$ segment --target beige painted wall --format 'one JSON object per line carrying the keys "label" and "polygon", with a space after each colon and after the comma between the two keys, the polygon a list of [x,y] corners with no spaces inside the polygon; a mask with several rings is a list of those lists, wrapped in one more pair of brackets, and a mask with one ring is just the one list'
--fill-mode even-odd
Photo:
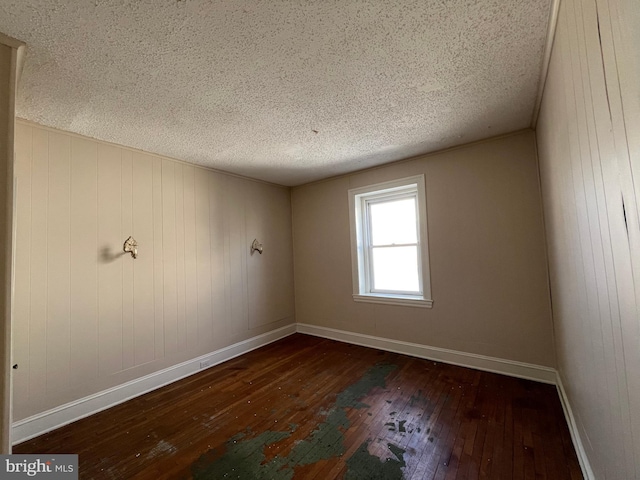
{"label": "beige painted wall", "polygon": [[[532,130],[515,135],[296,188],[292,192],[296,302],[297,322],[547,366],[555,366],[549,303],[546,259],[534,135]],[[351,188],[423,173],[426,179],[431,278],[434,305],[432,309],[360,303],[352,301],[350,234],[347,190]]]}
{"label": "beige painted wall", "polygon": [[[245,339],[294,322],[290,189],[226,175],[179,162],[19,121],[16,134],[17,214],[16,276],[14,339],[14,361],[20,365],[14,376],[15,421]],[[139,243],[139,257],[135,260],[121,252],[124,240],[131,234]],[[249,255],[249,247],[254,237],[264,243],[264,255]]]}
{"label": "beige painted wall", "polygon": [[637,207],[640,169],[640,77],[638,44],[632,47],[633,34],[640,40],[640,11],[636,0],[562,0],[558,24],[537,132],[550,268],[558,368],[594,478],[603,479],[640,479],[640,316],[638,311],[640,286],[640,235]]}

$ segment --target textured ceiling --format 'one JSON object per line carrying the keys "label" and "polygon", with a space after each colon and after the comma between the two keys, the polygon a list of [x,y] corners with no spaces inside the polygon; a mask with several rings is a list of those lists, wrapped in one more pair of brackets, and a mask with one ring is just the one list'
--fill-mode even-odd
{"label": "textured ceiling", "polygon": [[0,0],[0,31],[26,42],[28,49],[17,105],[18,116],[41,124],[244,175],[286,185],[294,185],[524,128],[530,125],[541,69],[550,0],[418,0],[396,1],[367,0],[271,1],[141,0]]}

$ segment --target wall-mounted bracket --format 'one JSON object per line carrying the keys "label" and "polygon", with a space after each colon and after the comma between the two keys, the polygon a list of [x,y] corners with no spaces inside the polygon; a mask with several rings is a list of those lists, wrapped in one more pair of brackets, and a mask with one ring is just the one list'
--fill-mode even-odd
{"label": "wall-mounted bracket", "polygon": [[263,245],[256,239],[255,238],[251,246],[251,254],[252,254],[256,251],[260,254],[264,253],[263,252]]}
{"label": "wall-mounted bracket", "polygon": [[131,236],[130,235],[124,243],[123,248],[123,249],[125,253],[131,253],[132,258],[137,258],[137,248],[138,244],[136,240]]}

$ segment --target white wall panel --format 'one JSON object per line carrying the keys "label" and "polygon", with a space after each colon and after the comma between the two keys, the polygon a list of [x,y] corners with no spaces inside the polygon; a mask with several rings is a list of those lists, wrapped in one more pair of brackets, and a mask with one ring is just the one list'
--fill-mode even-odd
{"label": "white wall panel", "polygon": [[[121,263],[126,261],[133,262],[134,268],[134,304],[133,345],[134,367],[153,361],[156,357],[157,337],[157,329],[155,317],[156,299],[154,295],[155,290],[154,275],[155,260],[154,221],[153,188],[154,184],[153,165],[154,157],[145,154],[133,153],[133,236],[139,244],[139,255],[135,261],[128,256],[124,256]],[[117,245],[119,247],[128,235],[121,235]]]}
{"label": "white wall panel", "polygon": [[176,347],[178,351],[184,351],[187,347],[186,334],[186,276],[185,234],[184,181],[183,166],[179,164],[174,164],[175,200],[175,223],[176,275]]}
{"label": "white wall panel", "polygon": [[[289,308],[274,310],[270,299],[263,296],[248,297],[247,259],[251,239],[246,235],[252,221],[260,222],[261,235],[291,238],[289,188],[263,184],[144,153],[18,121],[16,174],[18,178],[14,357],[20,368],[14,372],[15,396],[14,420],[19,420],[91,394],[134,379],[294,322],[291,272],[284,272],[278,265],[253,272],[255,283],[268,285],[280,304],[284,298]],[[270,246],[270,256],[291,265],[291,243],[284,241]],[[130,234],[139,242],[139,257],[135,259],[121,251],[124,241]],[[267,317],[262,324],[249,325],[248,303]],[[258,205],[261,213],[248,222],[243,212],[254,207],[249,204]],[[269,229],[285,229],[274,235]]]}
{"label": "white wall panel", "polygon": [[184,247],[185,261],[185,284],[186,314],[185,318],[186,322],[186,335],[187,347],[190,349],[197,349],[198,345],[198,302],[197,279],[196,231],[195,184],[195,178],[196,168],[189,166],[183,166],[184,196],[184,231],[185,243]]}
{"label": "white wall panel", "polygon": [[47,238],[47,283],[48,287],[46,323],[47,340],[46,345],[46,377],[48,394],[56,401],[61,401],[70,384],[70,255],[71,246],[70,229],[70,173],[71,137],[57,133],[49,133],[49,157],[47,215],[55,220],[48,223]]}
{"label": "white wall panel", "polygon": [[[292,250],[290,197],[285,192],[268,189],[265,185],[255,183],[247,193],[248,200],[245,215],[247,237],[251,239],[256,238],[263,244],[264,254],[256,253],[247,257],[248,291],[249,302],[248,307],[249,321],[251,326],[265,325],[288,316],[293,307],[287,291],[293,287],[293,261],[285,252]],[[288,288],[269,282],[263,282],[264,278],[269,276],[268,272],[283,280]]]}
{"label": "white wall panel", "polygon": [[209,175],[206,173],[195,175],[195,210],[196,232],[196,252],[197,316],[197,336],[199,345],[210,344],[213,338],[212,308],[211,247],[211,236],[209,192]]}
{"label": "white wall panel", "polygon": [[[102,375],[115,374],[123,369],[123,345],[121,339],[132,335],[132,331],[124,331],[123,316],[123,264],[117,247],[124,233],[121,229],[121,188],[122,166],[120,149],[109,145],[98,145],[97,209],[98,229],[97,247],[98,255],[98,311],[99,333],[98,364]],[[13,350],[18,350],[20,346],[16,345]],[[89,241],[84,236],[81,241]],[[21,321],[17,318],[16,323]]]}
{"label": "white wall panel", "polygon": [[[13,377],[24,376],[29,378],[29,397],[32,408],[42,409],[46,406],[47,374],[46,368],[47,336],[48,262],[47,235],[49,222],[48,207],[49,132],[44,130],[33,130],[31,138],[32,143],[31,184],[31,223],[30,266],[30,291],[27,297],[23,291],[18,291],[16,285],[16,310],[20,302],[27,302],[30,307],[30,319],[19,319],[14,312],[14,325],[24,321],[29,321],[28,351],[30,368],[21,370]],[[20,251],[28,246],[19,242],[16,246],[16,259],[25,257]],[[21,411],[29,412],[29,406],[26,401]],[[26,193],[19,191],[18,204]],[[16,263],[16,272],[26,267]],[[24,355],[24,351],[14,348],[18,355]],[[18,179],[18,183],[26,183],[28,178]],[[14,397],[14,405],[20,404],[18,398]],[[20,130],[22,126],[16,125],[16,131]]]}
{"label": "white wall panel", "polygon": [[[16,252],[16,263],[23,267],[15,272],[14,286],[16,293],[14,303],[14,315],[24,321],[14,324],[12,330],[13,343],[21,345],[29,345],[31,310],[31,254],[31,196],[31,172],[33,141],[31,129],[17,129],[16,134],[16,167],[15,174],[18,179],[17,192],[21,192],[19,199],[16,203],[16,244],[21,244],[25,247]],[[13,382],[13,390],[16,398],[29,398],[29,375],[14,375]],[[31,359],[28,349],[12,352],[13,364],[18,364],[18,368],[28,371]],[[26,405],[13,403],[14,416],[22,416]]]}
{"label": "white wall panel", "polygon": [[227,217],[225,222],[228,233],[226,249],[227,253],[225,260],[225,275],[227,302],[229,306],[228,318],[231,334],[237,334],[248,327],[247,261],[247,253],[250,247],[242,241],[246,237],[250,243],[253,239],[246,236],[245,203],[241,201],[242,192],[239,188],[240,179],[229,179],[225,193],[225,197]]}
{"label": "white wall panel", "polygon": [[153,281],[152,279],[154,302],[153,316],[154,322],[154,359],[162,359],[165,353],[164,332],[164,262],[169,263],[163,251],[163,196],[162,159],[153,156],[152,163],[152,212],[153,232],[152,236],[153,246]]}
{"label": "white wall panel", "polygon": [[[115,347],[122,357],[121,369],[125,370],[134,366],[134,307],[135,303],[134,292],[134,262],[126,261],[121,261],[122,275],[122,298],[121,347]],[[119,240],[123,242],[127,238],[134,235],[133,208],[133,155],[131,151],[121,150],[121,157],[121,227]],[[121,253],[114,237],[114,255],[120,255]]]}
{"label": "white wall panel", "polygon": [[98,268],[96,247],[98,236],[98,219],[96,214],[97,198],[97,143],[73,136],[71,140],[70,191],[70,293],[70,313],[69,317],[70,339],[70,386],[78,388],[78,393],[82,395],[82,386],[86,385],[99,375],[98,362],[86,362],[98,349]]}
{"label": "white wall panel", "polygon": [[164,330],[163,334],[165,351],[169,355],[176,354],[178,343],[177,261],[176,236],[177,229],[176,218],[176,187],[174,161],[162,160],[162,242],[164,258],[163,267],[163,293],[162,297],[163,307]]}
{"label": "white wall panel", "polygon": [[[225,238],[231,235],[230,231],[226,231],[224,222],[225,210],[225,183],[232,179],[218,173],[209,172],[209,188],[208,192],[209,202],[210,250],[211,254],[210,267],[211,289],[211,317],[213,321],[212,334],[214,339],[228,337],[228,331],[225,319],[227,315],[227,309],[225,291],[225,257],[227,253],[225,246]],[[234,268],[242,268],[242,262],[234,263]],[[238,239],[239,244],[245,243],[245,238]],[[244,203],[244,198],[237,199],[240,204]],[[246,332],[246,327],[241,329]],[[240,191],[245,190],[240,187]]]}
{"label": "white wall panel", "polygon": [[[639,117],[631,115],[638,103],[624,97],[620,86],[632,87],[623,81],[621,65],[629,70],[637,58],[622,46],[622,39],[634,18],[626,0],[562,0],[557,29],[537,132],[551,278],[555,338],[559,372],[576,420],[578,434],[590,468],[596,478],[619,479],[640,478],[640,393],[638,389],[640,362],[640,327],[637,304],[640,250],[637,216],[637,194],[634,190],[631,159],[639,155],[638,146],[629,141],[628,133],[640,129]],[[626,8],[629,14],[625,19],[615,14]],[[635,95],[640,91],[636,76]]]}

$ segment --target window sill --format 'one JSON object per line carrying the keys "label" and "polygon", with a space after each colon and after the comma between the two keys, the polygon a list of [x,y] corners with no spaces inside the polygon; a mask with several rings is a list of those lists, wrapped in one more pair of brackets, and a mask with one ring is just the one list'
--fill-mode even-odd
{"label": "window sill", "polygon": [[425,308],[432,308],[433,304],[433,300],[414,296],[394,295],[384,294],[386,295],[376,294],[353,294],[354,301],[358,302],[382,304],[406,306]]}

